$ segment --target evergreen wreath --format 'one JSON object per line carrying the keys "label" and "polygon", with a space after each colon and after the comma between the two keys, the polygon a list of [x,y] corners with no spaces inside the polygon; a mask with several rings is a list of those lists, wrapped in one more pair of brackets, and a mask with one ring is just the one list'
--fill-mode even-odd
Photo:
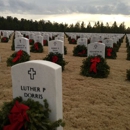
{"label": "evergreen wreath", "polygon": [[105,59],[98,55],[99,56],[90,56],[87,58],[83,60],[83,66],[82,64],[80,74],[84,76],[98,78],[104,78],[108,77],[109,72],[110,68],[107,64]]}
{"label": "evergreen wreath", "polygon": [[130,46],[127,46],[127,58],[125,59],[130,60]]}
{"label": "evergreen wreath", "polygon": [[114,59],[116,59],[117,56],[116,51],[114,48],[110,47],[105,47],[105,58]]}
{"label": "evergreen wreath", "polygon": [[73,57],[74,56],[87,57],[87,47],[84,45],[76,45],[78,46],[74,47],[73,53]]}
{"label": "evergreen wreath", "polygon": [[30,57],[27,52],[26,52],[22,50],[17,51],[19,52],[15,52],[7,59],[6,63],[7,61],[7,66],[12,66],[19,63],[25,62],[30,60]]}
{"label": "evergreen wreath", "polygon": [[41,43],[38,42],[36,43],[35,44],[31,46],[30,52],[38,53],[42,53],[43,51],[43,47]]}
{"label": "evergreen wreath", "polygon": [[9,40],[10,39],[6,37],[2,37],[1,42],[7,43]]}
{"label": "evergreen wreath", "polygon": [[130,51],[128,51],[127,54],[127,58],[125,59],[130,60]]}
{"label": "evergreen wreath", "polygon": [[69,44],[77,44],[77,40],[73,39],[70,38],[69,40]]}
{"label": "evergreen wreath", "polygon": [[43,40],[43,44],[44,46],[48,46],[48,41],[47,40]]}
{"label": "evergreen wreath", "polygon": [[32,45],[34,44],[34,40],[33,39],[29,39],[29,44]]}
{"label": "evergreen wreath", "polygon": [[113,43],[113,47],[117,53],[119,50],[119,45],[117,43]]}
{"label": "evergreen wreath", "polygon": [[15,36],[14,34],[12,41],[11,50],[15,50],[15,43],[14,42]]}
{"label": "evergreen wreath", "polygon": [[117,43],[120,49],[120,47],[122,42],[120,41],[121,40],[117,41]]}
{"label": "evergreen wreath", "polygon": [[64,46],[64,53],[66,56],[67,52],[67,48],[68,47]]}
{"label": "evergreen wreath", "polygon": [[65,123],[60,119],[54,122],[50,121],[49,116],[50,111],[48,103],[46,99],[44,101],[44,105],[41,104],[37,101],[31,100],[33,99],[28,99],[27,101],[23,101],[22,97],[18,97],[9,102],[5,102],[3,105],[1,110],[0,111],[0,130],[11,130],[11,128],[17,130],[55,130],[56,128],[60,126],[64,127]]}
{"label": "evergreen wreath", "polygon": [[126,76],[128,78],[126,79],[130,81],[130,69],[127,69],[126,72]]}
{"label": "evergreen wreath", "polygon": [[126,43],[126,47],[128,48],[129,47],[129,43],[130,42]]}
{"label": "evergreen wreath", "polygon": [[127,47],[127,52],[130,52],[130,46]]}
{"label": "evergreen wreath", "polygon": [[126,37],[126,47],[129,47],[129,40],[127,36]]}
{"label": "evergreen wreath", "polygon": [[43,60],[45,60],[53,62],[61,66],[62,68],[62,72],[64,70],[65,66],[67,63],[63,58],[63,55],[57,52],[57,53],[50,52]]}

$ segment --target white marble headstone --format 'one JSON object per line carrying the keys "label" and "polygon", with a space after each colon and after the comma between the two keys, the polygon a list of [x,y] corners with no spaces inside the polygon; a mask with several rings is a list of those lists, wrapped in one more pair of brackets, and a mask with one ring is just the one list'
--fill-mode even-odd
{"label": "white marble headstone", "polygon": [[22,50],[26,52],[30,55],[30,51],[29,40],[27,38],[21,37],[15,38],[15,42],[14,40],[15,46],[15,51],[17,51]]}
{"label": "white marble headstone", "polygon": [[16,33],[15,38],[22,37],[24,36],[21,34],[17,34]]}
{"label": "white marble headstone", "polygon": [[102,43],[103,40],[103,36],[99,36],[98,39],[98,41],[97,42],[101,41]]}
{"label": "white marble headstone", "polygon": [[71,39],[75,39],[76,41],[76,35],[75,34],[71,34]]}
{"label": "white marble headstone", "polygon": [[79,38],[77,41],[77,45],[85,45],[87,48],[87,42],[88,42],[87,38]]}
{"label": "white marble headstone", "polygon": [[[53,121],[55,121],[63,118],[62,101],[62,71],[61,66],[51,62],[43,60],[33,60],[31,61],[30,61],[18,64],[11,67],[12,84],[13,88],[13,98],[15,98],[20,96],[24,99],[22,100],[28,100],[26,99],[30,98],[43,104],[43,100],[46,98],[49,104],[49,107],[51,111],[50,116],[49,118]],[[63,130],[63,128],[62,127],[58,127],[57,130]]]}
{"label": "white marble headstone", "polygon": [[113,40],[111,39],[104,39],[103,42],[104,43],[106,47],[112,47],[113,49]]}
{"label": "white marble headstone", "polygon": [[95,56],[99,55],[103,57],[104,59],[105,57],[105,44],[104,43],[100,43],[96,42],[94,43],[88,44],[88,47],[87,56]]}
{"label": "white marble headstone", "polygon": [[29,35],[29,39],[33,39],[34,41],[34,37],[35,38],[33,33],[30,33]]}
{"label": "white marble headstone", "polygon": [[39,35],[36,35],[34,38],[34,42],[36,43],[37,42],[41,43],[43,46],[43,36]]}
{"label": "white marble headstone", "polygon": [[49,54],[51,52],[56,53],[57,52],[64,55],[64,42],[60,40],[52,40],[51,42],[50,40],[48,46],[49,50]]}
{"label": "white marble headstone", "polygon": [[60,40],[64,42],[64,37],[57,36],[59,37],[55,37],[55,40]]}
{"label": "white marble headstone", "polygon": [[43,40],[45,40],[49,41],[49,34],[44,34],[43,36]]}
{"label": "white marble headstone", "polygon": [[82,34],[81,33],[80,38],[84,38],[84,35]]}
{"label": "white marble headstone", "polygon": [[3,33],[3,37],[5,37],[9,38],[9,34],[8,31],[4,31]]}
{"label": "white marble headstone", "polygon": [[98,37],[94,36],[92,36],[91,39],[91,43],[98,42],[99,41]]}

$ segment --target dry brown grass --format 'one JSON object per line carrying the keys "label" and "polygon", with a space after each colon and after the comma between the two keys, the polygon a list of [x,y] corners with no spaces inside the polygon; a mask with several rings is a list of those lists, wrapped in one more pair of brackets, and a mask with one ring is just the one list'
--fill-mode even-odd
{"label": "dry brown grass", "polygon": [[[125,39],[122,44],[117,55],[117,59],[113,60],[114,59],[108,59],[107,62],[110,67],[110,73],[108,78],[102,79],[88,77],[84,77],[79,74],[82,63],[83,57],[74,57],[72,53],[73,49],[75,45],[69,44],[68,43],[67,39],[65,39],[65,45],[67,48],[68,53],[65,57],[65,61],[69,62],[65,67],[65,69],[62,74],[63,90],[63,114],[66,125],[63,130],[130,130],[130,82],[126,80],[126,69],[130,69],[130,61],[126,60],[127,53],[126,52],[126,47]],[[10,71],[10,67],[7,67],[6,62],[7,58],[14,52],[11,49],[11,40],[7,43],[0,43],[0,56],[2,57],[2,61],[0,63],[0,107],[4,101],[8,101],[12,100],[12,84]],[[43,59],[47,55],[48,51],[48,47],[44,47],[44,52],[41,54],[31,53],[31,60],[38,59]]]}

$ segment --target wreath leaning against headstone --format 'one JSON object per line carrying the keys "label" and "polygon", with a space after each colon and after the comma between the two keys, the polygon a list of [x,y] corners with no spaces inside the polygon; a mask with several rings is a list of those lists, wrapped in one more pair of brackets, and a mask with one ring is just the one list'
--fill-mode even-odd
{"label": "wreath leaning against headstone", "polygon": [[73,52],[73,56],[86,57],[87,57],[87,47],[84,45],[76,45],[78,46],[74,47]]}
{"label": "wreath leaning against headstone", "polygon": [[38,53],[42,53],[43,51],[43,47],[41,43],[37,42],[31,46],[30,51],[31,52]]}
{"label": "wreath leaning against headstone", "polygon": [[47,100],[44,100],[44,105],[43,105],[38,102],[31,99],[26,100],[28,101],[23,101],[22,97],[18,97],[9,102],[4,103],[1,110],[0,111],[0,130],[54,130],[58,127],[60,126],[64,127],[65,123],[60,119],[54,122],[50,121],[49,117],[49,113],[51,112],[49,108],[49,104],[48,104]]}
{"label": "wreath leaning against headstone", "polygon": [[130,81],[130,69],[127,69],[126,72],[126,76],[128,78],[126,79]]}
{"label": "wreath leaning against headstone", "polygon": [[58,53],[59,52],[55,53],[51,52],[42,60],[45,60],[50,61],[59,65],[62,67],[62,72],[64,69],[66,64],[67,64],[69,63],[65,61],[62,54]]}
{"label": "wreath leaning against headstone", "polygon": [[110,47],[105,47],[105,58],[114,59],[116,59],[117,56],[116,51],[114,48]]}
{"label": "wreath leaning against headstone", "polygon": [[80,74],[84,76],[98,78],[104,78],[108,77],[110,71],[110,67],[107,65],[106,60],[102,57],[98,55],[99,56],[90,56],[87,58],[83,60],[83,65],[82,63]]}
{"label": "wreath leaning against headstone", "polygon": [[10,39],[6,37],[2,37],[1,42],[7,43],[9,40]]}
{"label": "wreath leaning against headstone", "polygon": [[30,60],[30,57],[27,52],[26,52],[22,50],[17,51],[19,52],[15,52],[7,59],[6,63],[7,61],[7,66],[12,66],[19,63],[25,62]]}

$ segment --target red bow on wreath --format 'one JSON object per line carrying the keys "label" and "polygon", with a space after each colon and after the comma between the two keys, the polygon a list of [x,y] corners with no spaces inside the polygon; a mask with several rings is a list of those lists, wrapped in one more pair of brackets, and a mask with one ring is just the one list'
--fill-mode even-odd
{"label": "red bow on wreath", "polygon": [[29,108],[29,107],[23,104],[21,104],[17,101],[16,101],[12,109],[11,110],[9,115],[10,125],[4,126],[4,129],[2,130],[19,130],[23,127],[27,120],[28,122],[29,120],[29,118],[26,112]]}
{"label": "red bow on wreath", "polygon": [[43,40],[43,44],[46,45],[47,44],[47,40]]}
{"label": "red bow on wreath", "polygon": [[37,51],[39,49],[38,44],[39,43],[35,43],[34,46],[34,47]]}
{"label": "red bow on wreath", "polygon": [[93,71],[95,73],[97,73],[97,67],[96,69],[97,63],[101,62],[100,61],[100,58],[99,57],[95,57],[91,59],[92,64],[91,64],[90,68],[90,72]]}
{"label": "red bow on wreath", "polygon": [[107,56],[111,56],[112,48],[107,48]]}
{"label": "red bow on wreath", "polygon": [[16,57],[11,61],[14,62],[18,61],[21,57],[23,53],[23,52],[24,51],[20,50],[16,53]]}
{"label": "red bow on wreath", "polygon": [[6,41],[6,37],[4,37],[3,39],[4,43]]}
{"label": "red bow on wreath", "polygon": [[53,56],[52,58],[52,62],[56,63],[58,61],[58,57],[57,56]]}
{"label": "red bow on wreath", "polygon": [[31,39],[29,39],[29,43],[32,43],[34,41]]}
{"label": "red bow on wreath", "polygon": [[75,39],[72,39],[71,42],[74,43],[75,43]]}
{"label": "red bow on wreath", "polygon": [[85,53],[87,52],[85,50],[81,50],[83,51],[78,53],[80,55],[86,54]]}

